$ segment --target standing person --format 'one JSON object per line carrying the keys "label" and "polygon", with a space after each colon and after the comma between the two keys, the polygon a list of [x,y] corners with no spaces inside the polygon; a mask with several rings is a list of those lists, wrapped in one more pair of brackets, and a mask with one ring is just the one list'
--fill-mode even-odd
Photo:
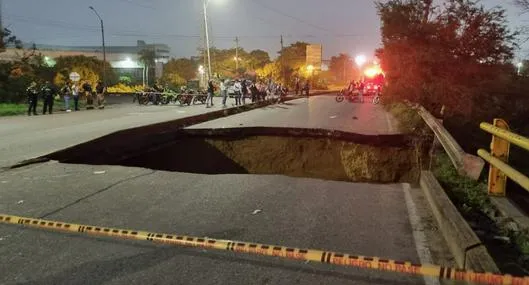
{"label": "standing person", "polygon": [[73,83],[71,89],[72,95],[74,102],[74,111],[79,111],[78,105],[79,101],[79,86],[75,83]]}
{"label": "standing person", "polygon": [[98,109],[104,109],[104,100],[105,86],[102,81],[98,81],[97,86],[96,84],[96,89],[97,103]]}
{"label": "standing person", "polygon": [[360,81],[358,84],[359,98],[361,103],[365,102],[364,101],[363,96],[365,86],[363,81]]}
{"label": "standing person", "polygon": [[245,103],[245,97],[246,97],[248,93],[248,89],[246,80],[242,80],[241,85],[241,104],[244,105]]}
{"label": "standing person", "polygon": [[69,102],[70,98],[72,92],[71,91],[70,82],[66,82],[66,83],[61,90],[62,95],[63,95],[65,110],[67,112],[71,112],[70,106]]}
{"label": "standing person", "polygon": [[300,82],[299,78],[296,78],[295,87],[295,91],[297,96],[300,90]]}
{"label": "standing person", "polygon": [[308,79],[305,83],[304,88],[305,92],[307,97],[309,97],[310,87],[310,83]]}
{"label": "standing person", "polygon": [[221,80],[220,85],[220,89],[221,95],[223,99],[222,100],[222,104],[225,109],[226,106],[226,102],[228,94],[226,85],[227,81],[228,80]]}
{"label": "standing person", "polygon": [[93,109],[93,101],[92,90],[92,86],[88,81],[84,81],[86,82],[82,85],[82,88],[85,94],[86,98],[86,108],[89,109]]}
{"label": "standing person", "polygon": [[42,95],[44,103],[43,106],[43,114],[45,115],[48,110],[50,116],[53,112],[53,107],[54,101],[55,89],[48,80],[47,80],[41,90]]}
{"label": "standing person", "polygon": [[242,86],[239,80],[240,79],[237,79],[234,85],[235,95],[235,105],[238,106],[241,104]]}
{"label": "standing person", "polygon": [[251,96],[252,103],[254,103],[258,100],[259,92],[259,91],[255,83],[252,83],[250,88]]}
{"label": "standing person", "polygon": [[26,91],[28,98],[28,115],[29,117],[32,113],[34,115],[38,115],[36,111],[37,104],[38,100],[38,93],[37,84],[34,80],[29,86]]}
{"label": "standing person", "polygon": [[[213,99],[215,88],[213,84],[213,82],[211,79],[208,81],[208,85],[207,92],[208,92],[206,100],[206,108],[209,108],[213,106]],[[209,104],[211,101],[211,105]]]}

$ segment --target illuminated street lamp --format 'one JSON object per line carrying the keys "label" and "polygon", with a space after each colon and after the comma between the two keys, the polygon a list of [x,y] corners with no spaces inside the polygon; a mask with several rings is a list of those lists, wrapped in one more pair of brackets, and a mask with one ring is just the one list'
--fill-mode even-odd
{"label": "illuminated street lamp", "polygon": [[314,69],[314,66],[312,65],[308,65],[307,67],[307,71],[308,71],[311,77],[312,77]]}
{"label": "illuminated street lamp", "polygon": [[101,31],[102,35],[102,39],[103,57],[103,83],[105,87],[106,85],[106,48],[105,43],[104,28],[104,24],[102,19],[99,14],[93,6],[89,6],[89,9],[93,11],[100,21]]}
{"label": "illuminated street lamp", "polygon": [[357,65],[357,66],[361,68],[367,61],[367,60],[366,56],[361,54],[362,55],[357,55],[355,58],[355,62]]}
{"label": "illuminated street lamp", "polygon": [[523,64],[522,62],[518,62],[516,66],[517,66],[517,71],[518,75],[521,75],[522,67],[523,69]]}
{"label": "illuminated street lamp", "polygon": [[198,71],[200,75],[200,81],[202,81],[202,86],[205,86],[205,70],[204,66],[200,65],[198,69]]}

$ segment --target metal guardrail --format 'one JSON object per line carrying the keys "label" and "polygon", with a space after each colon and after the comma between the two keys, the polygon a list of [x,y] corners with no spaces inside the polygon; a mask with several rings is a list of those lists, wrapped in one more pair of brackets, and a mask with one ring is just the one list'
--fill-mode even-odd
{"label": "metal guardrail", "polygon": [[436,118],[422,106],[419,105],[414,107],[425,122],[433,132],[437,139],[443,147],[455,168],[459,174],[469,177],[475,180],[479,178],[481,172],[484,166],[484,162],[478,157],[466,153],[449,132],[445,128],[440,121]]}
{"label": "metal guardrail", "polygon": [[507,177],[509,178],[521,186],[526,190],[529,191],[529,178],[509,165],[508,164],[511,143],[529,151],[529,139],[520,135],[509,131],[509,126],[503,119],[494,119],[493,124],[485,123],[480,124],[481,129],[493,135],[491,145],[491,152],[481,149],[478,150],[478,155],[490,164],[488,184],[488,191],[489,195],[502,197],[506,196],[506,187]]}

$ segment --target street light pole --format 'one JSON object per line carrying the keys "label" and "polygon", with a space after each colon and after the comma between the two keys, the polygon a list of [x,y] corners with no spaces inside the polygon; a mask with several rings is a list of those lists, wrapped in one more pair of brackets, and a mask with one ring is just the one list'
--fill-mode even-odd
{"label": "street light pole", "polygon": [[102,38],[103,58],[103,85],[106,86],[106,48],[105,43],[104,28],[104,24],[102,19],[99,14],[95,9],[93,6],[89,6],[89,7],[96,15],[99,18],[101,27]]}
{"label": "street light pole", "polygon": [[210,53],[209,38],[208,23],[207,16],[207,12],[208,0],[204,0],[203,3],[204,22],[205,26],[205,36],[207,52],[208,66],[208,73],[207,71],[208,77],[208,82],[211,77],[211,60]]}

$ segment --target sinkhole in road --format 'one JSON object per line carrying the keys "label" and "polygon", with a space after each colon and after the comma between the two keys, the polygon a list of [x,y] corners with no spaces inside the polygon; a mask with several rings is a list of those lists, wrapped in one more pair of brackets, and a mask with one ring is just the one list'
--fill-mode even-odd
{"label": "sinkhole in road", "polygon": [[364,135],[318,129],[278,128],[266,128],[262,127],[222,129],[180,129],[167,131],[151,129],[147,126],[131,130],[122,131],[48,155],[45,158],[65,163],[103,165],[116,165],[147,168],[158,170],[205,174],[272,174],[343,181],[384,183],[405,182],[416,182],[419,174],[418,155],[410,136],[406,135]]}

